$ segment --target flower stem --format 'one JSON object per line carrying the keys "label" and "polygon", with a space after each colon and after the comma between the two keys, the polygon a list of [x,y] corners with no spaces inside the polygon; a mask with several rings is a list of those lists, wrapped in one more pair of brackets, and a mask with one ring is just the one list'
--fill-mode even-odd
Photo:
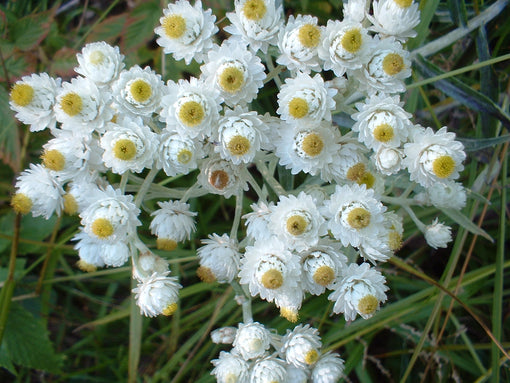
{"label": "flower stem", "polygon": [[153,167],[147,175],[140,188],[137,194],[136,195],[135,200],[134,202],[137,207],[140,207],[144,197],[148,191],[155,177],[159,170],[155,167]]}
{"label": "flower stem", "polygon": [[239,189],[236,195],[236,199],[235,212],[234,219],[230,234],[230,238],[232,239],[236,239],[237,241],[237,234],[239,227],[240,222],[242,213],[243,198],[243,194],[244,194],[242,189]]}

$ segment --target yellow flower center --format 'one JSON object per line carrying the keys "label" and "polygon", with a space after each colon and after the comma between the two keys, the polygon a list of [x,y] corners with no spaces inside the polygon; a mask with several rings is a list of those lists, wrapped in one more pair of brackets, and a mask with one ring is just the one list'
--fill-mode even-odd
{"label": "yellow flower center", "polygon": [[30,85],[23,83],[16,83],[12,88],[10,95],[10,100],[15,104],[22,107],[29,105],[33,98],[34,94],[34,89]]}
{"label": "yellow flower center", "polygon": [[365,164],[360,162],[350,167],[347,172],[346,176],[348,180],[356,182],[361,179],[366,172],[366,168]]}
{"label": "yellow flower center", "polygon": [[319,357],[319,353],[314,349],[310,349],[305,355],[305,356],[304,360],[306,364],[311,365],[315,364],[317,361]]}
{"label": "yellow flower center", "polygon": [[235,93],[240,90],[244,83],[244,73],[241,69],[234,67],[226,67],[218,77],[218,83],[221,88],[225,91],[229,93]]}
{"label": "yellow flower center", "polygon": [[32,207],[32,200],[25,194],[21,193],[17,193],[12,197],[11,201],[11,205],[14,211],[18,214],[26,214],[30,212]]}
{"label": "yellow flower center", "polygon": [[60,171],[64,169],[65,165],[65,158],[63,154],[59,151],[55,149],[51,150],[45,151],[41,157],[43,165],[47,168],[54,171]]}
{"label": "yellow flower center", "polygon": [[205,115],[203,106],[199,103],[195,101],[188,101],[181,106],[179,110],[179,119],[181,123],[188,127],[194,127],[200,124],[203,120]]}
{"label": "yellow flower center", "polygon": [[369,172],[365,172],[362,177],[360,177],[357,181],[358,184],[361,185],[363,184],[366,185],[366,188],[369,189],[373,187],[375,183],[375,176],[371,173]]}
{"label": "yellow flower center", "polygon": [[181,37],[185,33],[186,29],[186,21],[182,16],[177,14],[166,16],[162,22],[162,26],[165,32],[166,36],[172,39],[176,39]]}
{"label": "yellow flower center", "polygon": [[105,55],[101,51],[97,50],[92,52],[91,52],[89,56],[89,62],[94,65],[99,65],[103,63],[105,59]]}
{"label": "yellow flower center", "polygon": [[92,233],[96,236],[101,239],[105,239],[111,236],[114,232],[114,228],[112,224],[108,219],[104,218],[98,218],[92,223],[91,227]]}
{"label": "yellow flower center", "polygon": [[197,270],[196,273],[197,275],[200,279],[201,280],[206,283],[212,283],[216,281],[216,278],[214,274],[210,268],[204,266],[200,266]]}
{"label": "yellow flower center", "polygon": [[374,139],[380,142],[386,143],[390,141],[394,136],[394,131],[393,127],[389,124],[385,123],[383,123],[379,125],[373,130],[373,135]]}
{"label": "yellow flower center", "polygon": [[454,159],[448,155],[444,155],[439,157],[433,161],[432,168],[433,172],[437,177],[442,179],[447,178],[452,174],[455,169],[455,164],[456,166]]}
{"label": "yellow flower center", "polygon": [[89,272],[95,272],[97,269],[98,268],[94,265],[88,263],[80,259],[76,264],[79,269],[85,272],[91,273]]}
{"label": "yellow flower center", "polygon": [[162,314],[166,316],[170,316],[176,312],[178,307],[177,303],[174,302],[174,303],[169,304],[164,310],[163,308]]}
{"label": "yellow flower center", "polygon": [[306,100],[297,96],[290,101],[288,105],[289,113],[292,117],[296,119],[300,119],[304,117],[308,114],[309,110],[309,106]]}
{"label": "yellow flower center", "polygon": [[190,150],[186,149],[181,149],[178,154],[177,157],[177,161],[182,164],[186,164],[190,162],[193,156],[192,152]]}
{"label": "yellow flower center", "polygon": [[241,156],[245,154],[250,150],[251,144],[249,140],[245,137],[240,135],[234,135],[230,140],[227,145],[227,148],[231,154],[237,156]]}
{"label": "yellow flower center", "polygon": [[303,140],[301,147],[302,149],[308,156],[313,157],[318,155],[322,152],[324,145],[322,138],[317,134],[315,133],[309,133]]}
{"label": "yellow flower center", "polygon": [[78,209],[78,204],[75,198],[72,194],[66,193],[63,198],[64,200],[64,212],[69,215],[74,215],[77,213]]}
{"label": "yellow flower center", "polygon": [[81,97],[77,94],[72,92],[66,94],[61,98],[60,105],[61,109],[67,114],[72,117],[78,115],[82,111],[83,107],[83,101]]}
{"label": "yellow flower center", "polygon": [[280,307],[280,316],[284,318],[293,323],[296,323],[298,319],[298,313],[295,309],[282,307],[281,309]]}
{"label": "yellow flower center", "polygon": [[151,97],[152,93],[152,89],[149,83],[142,79],[137,79],[132,83],[130,87],[130,91],[131,95],[136,102],[141,103],[145,102]]}
{"label": "yellow flower center", "polygon": [[177,243],[175,240],[164,238],[157,238],[156,242],[157,248],[158,249],[160,250],[171,251],[175,250],[177,247]]}
{"label": "yellow flower center", "polygon": [[307,231],[308,226],[308,222],[306,218],[301,215],[297,214],[288,218],[286,222],[286,229],[288,233],[294,236],[298,236],[301,235]]}
{"label": "yellow flower center", "polygon": [[363,40],[360,29],[357,28],[346,31],[343,36],[341,42],[342,47],[348,52],[353,54],[359,51],[362,45]]}
{"label": "yellow flower center", "polygon": [[137,152],[135,143],[128,139],[120,139],[115,142],[113,149],[113,153],[115,157],[121,160],[127,161],[132,159],[136,156]]}
{"label": "yellow flower center", "polygon": [[309,48],[314,48],[319,45],[321,33],[319,28],[315,25],[311,24],[304,24],[299,30],[298,34],[298,38],[300,42],[304,47]]}
{"label": "yellow flower center", "polygon": [[399,250],[402,246],[402,236],[396,231],[390,231],[388,237],[388,244],[389,248],[393,251],[395,251]]}
{"label": "yellow flower center", "polygon": [[349,212],[347,218],[347,223],[353,228],[358,230],[362,229],[366,227],[370,224],[370,220],[371,216],[370,212],[365,209],[360,207],[356,207]]}
{"label": "yellow flower center", "polygon": [[254,21],[258,21],[263,18],[267,11],[266,6],[263,0],[248,0],[244,5],[242,10],[245,17],[250,20]]}
{"label": "yellow flower center", "polygon": [[261,282],[264,287],[268,289],[277,289],[283,285],[283,276],[281,272],[279,270],[275,269],[270,269],[264,273],[261,278]]}
{"label": "yellow flower center", "polygon": [[335,276],[334,270],[330,267],[325,265],[323,265],[316,270],[313,276],[313,280],[318,284],[325,287],[329,285],[334,280]]}
{"label": "yellow flower center", "polygon": [[389,53],[391,54],[387,54],[383,60],[382,65],[383,70],[387,75],[392,76],[397,74],[401,72],[404,68],[404,61],[401,55],[400,55],[396,53]]}
{"label": "yellow flower center", "polygon": [[412,4],[412,0],[394,0],[395,4],[401,8],[407,8],[411,6]]}
{"label": "yellow flower center", "polygon": [[372,314],[377,310],[378,304],[379,303],[376,297],[370,294],[365,296],[359,300],[357,309],[361,314],[368,315]]}

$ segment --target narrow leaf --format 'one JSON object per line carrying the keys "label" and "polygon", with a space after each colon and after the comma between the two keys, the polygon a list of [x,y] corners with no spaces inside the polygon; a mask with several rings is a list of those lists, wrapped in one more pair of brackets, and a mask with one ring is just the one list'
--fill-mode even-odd
{"label": "narrow leaf", "polygon": [[14,116],[14,113],[10,110],[9,103],[9,96],[7,91],[2,87],[0,87],[0,118],[3,124],[0,124],[0,159],[11,167],[15,172],[19,171],[20,146],[19,142],[18,129]]}
{"label": "narrow leaf", "polygon": [[477,235],[482,236],[492,242],[494,241],[492,237],[486,232],[474,223],[467,217],[459,211],[454,209],[447,208],[442,210],[444,213],[461,226],[472,233]]}
{"label": "narrow leaf", "polygon": [[457,26],[461,26],[463,27],[467,26],[468,19],[467,16],[466,8],[464,0],[448,0],[448,5],[451,17]]}
{"label": "narrow leaf", "polygon": [[126,23],[127,18],[126,14],[121,14],[107,18],[97,25],[87,37],[87,42],[102,41],[107,42],[111,44],[116,44],[118,36],[122,36]]}
{"label": "narrow leaf", "polygon": [[417,36],[409,41],[408,46],[409,51],[411,51],[417,47],[421,46],[429,34],[431,28],[429,28],[430,24],[438,6],[441,0],[421,0],[420,3],[420,22],[415,29]]}
{"label": "narrow leaf", "polygon": [[506,134],[498,137],[487,138],[481,139],[473,139],[457,137],[458,141],[462,142],[465,151],[476,151],[490,147],[494,146],[510,141],[510,134]]}

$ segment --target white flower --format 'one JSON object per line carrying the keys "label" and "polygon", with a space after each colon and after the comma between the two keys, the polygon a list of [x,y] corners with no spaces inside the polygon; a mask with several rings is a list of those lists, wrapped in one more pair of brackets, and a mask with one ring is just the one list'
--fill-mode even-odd
{"label": "white flower", "polygon": [[22,172],[17,178],[15,186],[17,191],[10,202],[16,213],[26,214],[31,211],[33,217],[42,216],[48,220],[53,213],[59,215],[63,207],[63,197],[64,191],[60,182],[57,178],[55,172],[51,171],[40,165],[30,164],[30,168]]}
{"label": "white flower", "polygon": [[430,187],[435,183],[441,183],[458,178],[460,173],[464,168],[462,163],[466,157],[462,143],[455,140],[455,133],[447,132],[447,127],[442,127],[439,131],[435,132],[430,128],[417,130],[413,136],[413,142],[406,143],[404,146],[404,152],[406,156],[404,163],[407,167],[409,171],[411,181],[415,181],[426,187]]}
{"label": "white flower", "polygon": [[222,327],[211,331],[210,337],[211,336],[212,343],[219,344],[232,344],[234,341],[237,332],[237,328],[233,327]]}
{"label": "white flower", "polygon": [[244,323],[239,323],[233,344],[235,352],[239,353],[245,360],[253,359],[262,357],[269,348],[271,340],[271,333],[261,324],[257,322],[242,324]]}
{"label": "white flower", "polygon": [[440,208],[449,208],[457,210],[461,210],[466,204],[466,191],[462,184],[452,181],[441,183],[434,183],[431,187],[427,189],[427,193],[430,199],[430,201],[435,207]]}
{"label": "white flower", "polygon": [[403,230],[403,220],[401,216],[396,214],[392,211],[388,211],[384,213],[385,225],[388,229],[387,239],[388,247],[391,251],[395,251],[399,250],[402,246]]}
{"label": "white flower", "polygon": [[211,193],[223,195],[225,198],[229,198],[241,190],[248,190],[248,185],[245,178],[242,173],[242,165],[237,166],[230,162],[214,156],[204,161],[201,166],[201,171],[198,177],[198,182],[207,190]]}
{"label": "white flower", "polygon": [[88,78],[94,82],[99,86],[106,86],[117,78],[124,67],[124,55],[121,54],[117,46],[113,47],[103,41],[86,44],[83,48],[81,52],[77,54],[77,59],[79,66],[74,69],[75,71],[83,76]]}
{"label": "white flower", "polygon": [[353,136],[352,132],[349,132],[341,137],[338,133],[331,141],[334,139],[338,148],[332,155],[332,161],[323,168],[321,172],[321,179],[329,182],[333,179],[340,184],[344,184],[346,180],[353,181],[358,181],[363,175],[366,169],[367,168],[363,167],[363,174],[355,171],[353,174],[353,168],[357,169],[362,163],[365,167],[366,160],[365,153],[368,149],[363,145]]}
{"label": "white flower", "polygon": [[277,35],[282,26],[283,22],[282,17],[283,13],[283,9],[281,5],[277,6],[275,0],[236,0],[234,4],[235,6],[235,12],[230,12],[226,14],[232,25],[225,27],[225,31],[232,34],[234,38],[238,38],[247,42],[252,50],[256,53],[259,49],[266,54],[269,45],[276,45]]}
{"label": "white flower", "polygon": [[403,163],[404,153],[402,149],[391,147],[387,147],[381,145],[371,158],[377,170],[384,175],[390,175],[398,173],[403,167]]}
{"label": "white flower", "polygon": [[443,223],[439,223],[436,217],[432,223],[432,224],[426,226],[424,230],[424,235],[427,242],[431,247],[435,249],[440,248],[445,248],[449,245],[447,244],[452,241],[451,228]]}
{"label": "white flower", "polygon": [[322,345],[317,329],[313,328],[308,325],[298,325],[291,331],[287,329],[287,334],[283,337],[280,352],[281,356],[285,359],[287,363],[291,364],[299,368],[306,368],[314,365],[319,358]]}
{"label": "white flower", "polygon": [[253,212],[245,214],[242,218],[246,219],[247,235],[253,239],[260,240],[265,240],[271,237],[271,232],[269,229],[269,222],[274,205],[274,203],[270,201],[268,205],[263,201],[259,201],[258,203],[254,203],[250,206]]}
{"label": "white flower", "polygon": [[335,291],[329,295],[328,299],[334,302],[333,313],[344,313],[345,318],[348,322],[354,320],[357,314],[361,316],[365,319],[371,318],[379,308],[381,302],[385,302],[387,298],[385,292],[389,289],[385,284],[385,277],[378,271],[370,267],[368,263],[363,263],[359,265],[352,263],[345,269],[342,279],[337,282],[334,287]]}
{"label": "white flower", "polygon": [[193,138],[197,137],[202,138],[211,134],[212,125],[215,125],[219,117],[220,104],[221,100],[219,96],[220,92],[210,84],[206,84],[201,80],[191,77],[188,81],[180,79],[178,83],[170,81],[167,83],[168,91],[161,101],[162,110],[160,113],[160,120],[166,122],[167,125],[166,130],[179,133],[181,136]]}
{"label": "white flower", "polygon": [[285,382],[288,383],[307,383],[308,381],[308,373],[309,375],[308,369],[306,369],[298,368],[292,365],[287,364],[286,369],[286,378]]}
{"label": "white flower", "polygon": [[129,118],[125,118],[115,123],[107,123],[107,131],[102,137],[100,141],[100,146],[104,149],[103,158],[105,165],[115,173],[120,174],[130,171],[137,173],[141,172],[145,168],[151,169],[154,161],[154,156],[158,146],[157,135],[153,133],[149,127],[144,124],[141,118],[138,117],[133,119]]}
{"label": "white flower", "polygon": [[287,196],[280,196],[280,200],[273,209],[269,221],[269,228],[276,237],[284,243],[289,249],[300,251],[317,244],[320,235],[326,235],[325,220],[321,215],[311,196],[301,192],[297,197],[292,195]]}
{"label": "white flower", "polygon": [[136,302],[140,309],[141,314],[150,317],[154,317],[161,314],[168,316],[173,314],[177,309],[178,291],[182,286],[177,282],[177,278],[167,276],[168,272],[161,274],[155,273],[150,277],[137,284],[137,287],[132,290],[135,295]]}
{"label": "white flower", "polygon": [[318,54],[318,47],[323,36],[324,28],[317,25],[318,22],[316,17],[308,15],[297,15],[296,17],[290,15],[285,28],[280,30],[278,37],[278,45],[281,55],[276,59],[277,63],[286,67],[292,71],[298,70],[308,74],[312,70],[317,72],[321,70]]}
{"label": "white flower", "polygon": [[305,123],[309,125],[317,125],[324,119],[330,122],[331,118],[331,111],[335,109],[336,104],[333,98],[337,92],[337,90],[328,86],[319,73],[312,77],[299,71],[295,77],[286,79],[285,83],[281,88],[278,94],[278,102],[279,108],[276,110],[283,120],[288,120],[294,122]]}
{"label": "white flower", "polygon": [[133,262],[133,268],[132,273],[134,278],[141,282],[146,279],[150,277],[154,274],[162,275],[166,275],[169,271],[169,262],[165,259],[152,253],[151,251],[147,250],[140,253],[136,262]]}
{"label": "white flower", "polygon": [[121,191],[109,185],[101,194],[101,198],[90,204],[85,210],[80,213],[81,223],[84,227],[84,231],[93,238],[104,243],[114,243],[120,241],[125,241],[129,238],[135,235],[136,227],[141,224],[137,217],[141,211],[132,203],[133,197],[130,195],[123,195]]}
{"label": "white flower", "polygon": [[176,60],[184,59],[188,66],[193,58],[199,63],[203,62],[206,56],[208,50],[212,49],[213,43],[212,37],[218,30],[215,24],[216,18],[210,9],[203,11],[201,0],[196,0],[193,7],[187,0],[178,0],[174,3],[170,3],[167,8],[163,10],[164,16],[160,18],[160,25],[154,31],[158,36],[157,43],[164,48],[164,54],[172,54]]}
{"label": "white flower", "polygon": [[250,383],[249,374],[249,363],[240,356],[238,354],[221,351],[218,359],[211,360],[211,362],[215,367],[210,374],[215,376],[218,383],[229,383],[233,382],[240,383]]}
{"label": "white flower", "polygon": [[103,192],[98,185],[99,183],[104,188],[106,188],[107,184],[102,184],[103,180],[98,177],[97,173],[93,172],[89,173],[80,174],[67,184],[66,193],[64,196],[64,211],[68,214],[75,214],[81,212],[92,203],[103,197]]}
{"label": "white flower", "polygon": [[211,234],[209,238],[201,241],[204,245],[197,250],[197,254],[199,259],[200,267],[197,273],[205,282],[213,282],[207,279],[211,276],[220,283],[230,283],[236,277],[239,270],[240,260],[241,255],[239,251],[239,247],[237,241],[230,238],[227,234],[223,234],[221,237],[216,234]]}
{"label": "white flower", "polygon": [[178,201],[169,201],[167,202],[157,202],[160,208],[151,214],[153,218],[150,225],[150,229],[152,234],[157,236],[157,248],[167,250],[174,250],[178,243],[190,238],[191,233],[195,230],[195,221],[193,217],[198,214],[190,211],[190,205],[186,203]]}
{"label": "white flower", "polygon": [[119,110],[127,113],[133,116],[150,117],[153,112],[158,112],[161,107],[161,102],[162,96],[166,93],[166,89],[160,75],[155,73],[150,67],[146,67],[142,70],[137,64],[128,70],[124,70],[120,73],[119,77],[112,85],[112,91],[115,105]]}
{"label": "white flower", "polygon": [[366,17],[367,9],[370,5],[370,2],[367,2],[367,0],[349,0],[344,2],[343,3],[343,11],[344,19],[351,20],[355,22],[362,23]]}
{"label": "white flower", "polygon": [[373,17],[369,13],[367,17],[373,25],[370,29],[385,36],[392,36],[401,41],[404,42],[409,38],[415,37],[418,34],[412,29],[420,23],[420,17],[419,4],[411,2],[413,0],[375,0],[372,5],[373,7]]}
{"label": "white flower", "polygon": [[105,89],[100,90],[92,80],[82,77],[72,78],[71,82],[64,82],[56,98],[56,102],[54,107],[56,120],[62,124],[62,129],[73,130],[79,129],[84,132],[89,133],[95,130],[102,131],[106,122],[111,120],[113,116],[113,111],[109,105],[111,96]]}
{"label": "white flower", "polygon": [[269,357],[256,361],[251,371],[250,379],[250,383],[265,383],[269,382],[274,383],[284,383],[285,381],[286,372],[285,365],[284,361],[273,356],[269,356]]}
{"label": "white flower", "polygon": [[160,142],[159,149],[156,154],[156,166],[163,169],[167,176],[172,177],[181,174],[187,174],[192,170],[198,168],[197,160],[198,160],[204,157],[203,145],[199,142],[188,137],[184,137],[176,133],[166,132],[160,135]]}
{"label": "white flower", "polygon": [[360,68],[368,62],[369,56],[372,49],[372,42],[367,30],[359,23],[348,20],[341,21],[329,19],[324,34],[325,36],[318,48],[319,57],[324,61],[324,70],[333,70],[336,76],[340,77],[345,73],[347,69],[352,70]]}
{"label": "white flower", "polygon": [[315,365],[312,371],[311,376],[311,381],[314,383],[337,383],[343,375],[344,367],[344,362],[337,353],[328,352],[322,355]]}
{"label": "white flower", "polygon": [[85,271],[94,271],[96,267],[101,267],[105,265],[115,267],[121,266],[128,260],[131,255],[129,247],[125,241],[121,240],[109,243],[97,239],[84,232],[80,232],[72,239],[80,241],[74,246],[79,252],[80,260],[78,264],[79,268]]}
{"label": "white flower", "polygon": [[24,76],[14,84],[10,92],[9,103],[12,110],[16,112],[16,118],[25,124],[30,125],[30,131],[40,131],[48,127],[54,130],[56,123],[56,119],[53,109],[58,88],[60,87],[61,80],[50,78],[46,72],[39,74],[33,74],[30,76]]}
{"label": "white flower", "polygon": [[263,85],[263,81],[266,76],[264,72],[264,66],[259,58],[250,51],[240,42],[225,40],[220,47],[216,47],[208,52],[208,59],[201,69],[204,80],[219,89],[221,96],[226,104],[232,107],[236,105],[251,102],[257,95],[258,91]]}

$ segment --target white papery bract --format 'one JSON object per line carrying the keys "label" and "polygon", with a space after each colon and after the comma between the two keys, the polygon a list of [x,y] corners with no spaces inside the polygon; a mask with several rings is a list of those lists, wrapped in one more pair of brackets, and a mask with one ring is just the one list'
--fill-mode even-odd
{"label": "white papery bract", "polygon": [[167,276],[168,272],[162,274],[155,273],[151,276],[138,283],[137,287],[132,290],[135,295],[136,302],[140,309],[141,314],[150,317],[154,317],[161,314],[168,316],[173,314],[177,310],[178,291],[182,286],[177,282],[177,278]]}
{"label": "white papery bract", "polygon": [[435,218],[433,222],[425,227],[424,231],[424,235],[428,245],[435,249],[440,248],[445,248],[449,245],[447,244],[452,241],[451,228],[443,223],[438,222],[438,218]]}
{"label": "white papery bract", "polygon": [[344,362],[337,353],[328,352],[322,355],[315,365],[312,371],[311,376],[311,381],[314,383],[337,383],[343,375],[344,367]]}
{"label": "white papery bract", "polygon": [[201,69],[204,80],[218,89],[226,105],[233,107],[233,106],[250,102],[257,96],[258,91],[263,85],[263,81],[267,75],[263,72],[265,68],[260,59],[253,52],[249,51],[243,43],[229,40],[225,40],[221,46],[217,46],[208,52],[208,59]]}
{"label": "white papery bract", "polygon": [[166,130],[170,132],[175,132],[184,137],[196,138],[195,137],[203,138],[211,134],[211,130],[219,117],[220,103],[221,102],[219,90],[212,86],[212,84],[206,84],[201,80],[191,77],[188,81],[184,80],[180,80],[176,83],[168,81],[167,86],[168,90],[166,95],[162,99],[161,103],[162,109],[160,113],[160,120],[166,123]]}
{"label": "white papery bract", "polygon": [[336,104],[333,98],[337,92],[337,90],[328,86],[324,81],[319,73],[313,77],[302,72],[298,72],[295,77],[286,79],[285,83],[281,88],[278,94],[278,100],[279,108],[276,110],[283,120],[302,123],[309,125],[319,125],[323,119],[331,121],[331,111],[335,109]]}
{"label": "white papery bract", "polygon": [[384,175],[390,175],[398,173],[404,166],[403,164],[404,154],[403,149],[392,147],[380,146],[378,150],[375,152],[371,158],[378,172]]}
{"label": "white papery bract", "polygon": [[72,181],[67,184],[66,193],[64,196],[64,212],[68,214],[73,215],[81,212],[92,203],[103,197],[103,191],[99,188],[98,183],[102,183],[95,172],[80,174],[78,176],[74,177]]}
{"label": "white papery bract", "polygon": [[163,169],[167,176],[172,177],[181,174],[187,174],[192,170],[198,167],[197,161],[204,157],[203,144],[188,137],[184,137],[176,133],[164,132],[159,137],[160,141],[159,145],[159,149],[156,154],[156,166]]}
{"label": "white papery bract", "polygon": [[370,5],[371,2],[366,0],[350,0],[343,2],[343,11],[344,19],[351,20],[355,22],[362,23],[366,17],[367,9]]}
{"label": "white papery bract", "polygon": [[407,167],[409,171],[411,181],[416,181],[425,187],[429,187],[438,182],[443,183],[449,180],[453,180],[459,177],[459,172],[464,169],[463,162],[466,157],[463,144],[455,139],[455,133],[447,132],[447,127],[443,127],[435,133],[430,127],[425,129],[417,128],[412,137],[412,141],[404,145],[404,152],[406,156],[404,163]]}
{"label": "white papery bract", "polygon": [[370,267],[368,263],[362,263],[360,266],[352,262],[344,271],[341,279],[335,283],[334,292],[329,295],[328,299],[334,302],[333,312],[338,313],[344,313],[346,321],[353,321],[358,314],[365,319],[371,318],[379,308],[380,304],[386,301],[387,297],[385,293],[388,289],[385,283],[386,279],[380,272]]}
{"label": "white papery bract", "polygon": [[155,274],[160,275],[166,275],[169,271],[169,262],[165,259],[152,253],[152,252],[148,250],[140,253],[137,260],[133,265],[133,277],[140,282],[145,280]]}
{"label": "white papery bract", "polygon": [[298,368],[292,365],[288,364],[287,363],[286,370],[286,378],[285,382],[288,383],[307,383],[308,381],[308,373],[309,375],[308,369],[306,369]]}
{"label": "white papery bract", "polygon": [[221,351],[218,359],[211,360],[211,362],[215,367],[210,374],[215,376],[218,383],[229,383],[233,382],[240,383],[251,383],[249,375],[249,363],[246,361],[238,354]]}
{"label": "white papery bract", "polygon": [[283,24],[282,15],[283,17],[283,8],[281,5],[277,7],[275,0],[236,0],[234,3],[236,11],[225,14],[232,24],[224,28],[225,31],[232,34],[234,39],[240,39],[249,44],[250,49],[256,52],[259,50],[266,54],[269,45],[276,45],[277,39],[277,35]]}
{"label": "white papery bract", "polygon": [[218,27],[215,25],[216,17],[210,9],[203,11],[201,0],[196,0],[193,7],[187,0],[178,0],[174,3],[170,3],[167,8],[163,10],[164,16],[160,18],[160,26],[156,27],[154,31],[159,37],[156,41],[163,49],[164,53],[173,55],[176,60],[184,59],[187,65],[194,59],[201,64],[206,57],[207,51],[211,49],[213,45],[213,35],[218,31]]}
{"label": "white papery bract", "polygon": [[434,183],[431,187],[426,190],[431,204],[438,208],[449,208],[457,210],[461,210],[466,204],[466,191],[462,184],[452,181],[441,183]]}
{"label": "white papery bract", "polygon": [[240,260],[241,255],[239,251],[239,247],[237,241],[230,238],[226,233],[221,236],[215,234],[209,235],[209,239],[205,239],[200,242],[205,245],[197,249],[197,253],[200,265],[206,272],[210,272],[219,283],[230,283],[236,277],[239,270]]}
{"label": "white papery bract", "polygon": [[218,344],[231,344],[234,342],[235,336],[237,332],[237,328],[229,326],[227,327],[223,327],[213,330],[210,335],[211,337],[212,342]]}
{"label": "white papery bract", "polygon": [[288,330],[286,335],[282,338],[282,346],[279,353],[286,362],[300,368],[306,368],[314,365],[319,358],[322,345],[322,343],[318,334],[318,330],[307,325],[297,325],[292,331]]}
{"label": "white papery bract", "polygon": [[113,47],[103,41],[86,44],[83,48],[81,52],[76,55],[79,66],[73,69],[78,73],[94,82],[98,87],[106,86],[117,78],[124,67],[124,57],[117,46]]}
{"label": "white papery bract", "polygon": [[112,242],[108,242],[102,241],[82,231],[72,239],[80,241],[73,247],[78,251],[80,259],[79,266],[83,271],[95,271],[90,267],[102,267],[105,265],[113,267],[120,267],[128,260],[131,255],[131,252],[127,243],[123,240]]}
{"label": "white papery bract", "polygon": [[420,17],[419,4],[407,1],[387,0],[374,0],[372,4],[373,10],[373,16],[368,13],[367,18],[371,21],[373,25],[370,29],[384,36],[392,36],[396,39],[405,42],[409,38],[415,37],[418,34],[412,29],[420,23]]}
{"label": "white papery bract", "polygon": [[153,217],[150,226],[151,233],[157,236],[158,240],[157,244],[159,249],[172,250],[177,246],[177,242],[181,242],[190,238],[191,234],[195,229],[195,221],[193,217],[198,213],[190,211],[190,205],[186,203],[178,201],[169,201],[167,202],[158,202],[160,209],[155,211],[150,215]]}
{"label": "white papery bract", "polygon": [[271,340],[271,333],[261,324],[257,322],[253,322],[244,324],[240,323],[233,342],[234,349],[233,350],[241,355],[246,360],[248,360],[263,357],[266,351],[269,349]]}
{"label": "white papery bract", "polygon": [[358,180],[351,177],[352,167],[361,163],[366,164],[366,159],[365,154],[367,150],[365,146],[358,142],[358,139],[350,132],[342,136],[337,132],[330,140],[334,140],[338,148],[332,155],[332,161],[321,170],[321,178],[329,182],[333,180],[339,184],[343,184],[349,181],[356,181]]}
{"label": "white papery bract", "polygon": [[55,173],[38,164],[30,164],[30,167],[21,173],[17,178],[15,186],[16,192],[12,199],[11,204],[16,212],[24,214],[31,212],[33,217],[41,216],[48,220],[53,213],[59,215],[63,207],[63,199],[64,191],[61,183],[57,178]]}
{"label": "white papery bract", "polygon": [[265,240],[271,237],[272,233],[269,229],[269,222],[273,208],[274,208],[274,202],[269,202],[268,204],[263,201],[259,201],[258,203],[254,203],[250,206],[253,212],[246,214],[241,218],[246,218],[247,235],[254,240]]}
{"label": "white papery bract", "polygon": [[126,113],[132,116],[150,117],[154,112],[158,112],[161,107],[161,99],[166,93],[166,89],[160,75],[158,74],[149,67],[140,68],[137,64],[128,70],[124,70],[120,73],[119,77],[112,85],[112,92],[115,106],[118,110]]}
{"label": "white papery bract", "polygon": [[25,124],[30,125],[30,131],[40,131],[48,127],[53,130],[56,124],[56,120],[53,108],[55,103],[56,95],[61,83],[61,79],[53,79],[46,73],[34,74],[28,76],[24,76],[14,84],[10,91],[9,104],[12,110],[16,112],[16,118]]}
{"label": "white papery bract", "polygon": [[202,163],[200,173],[198,177],[198,182],[207,190],[211,193],[222,195],[226,198],[229,198],[241,190],[248,190],[248,185],[246,180],[242,173],[243,165],[235,165],[231,162],[227,161],[215,156],[211,156]]}
{"label": "white papery bract", "polygon": [[252,368],[250,376],[250,383],[265,383],[269,382],[274,383],[285,383],[286,372],[285,365],[284,361],[280,359],[273,356],[270,356],[263,359],[260,359],[256,361]]}
{"label": "white papery bract", "polygon": [[269,220],[269,228],[276,237],[285,244],[288,249],[300,251],[317,244],[320,235],[326,235],[325,221],[314,202],[312,197],[303,192],[296,196],[280,196],[280,200],[272,210]]}
{"label": "white papery bract", "polygon": [[139,173],[145,168],[152,168],[154,160],[154,156],[158,146],[158,137],[149,127],[145,125],[140,117],[134,118],[124,118],[116,123],[111,122],[107,124],[107,131],[102,137],[100,141],[100,146],[104,149],[103,158],[105,166],[111,169],[112,173],[122,174],[128,171]]}

